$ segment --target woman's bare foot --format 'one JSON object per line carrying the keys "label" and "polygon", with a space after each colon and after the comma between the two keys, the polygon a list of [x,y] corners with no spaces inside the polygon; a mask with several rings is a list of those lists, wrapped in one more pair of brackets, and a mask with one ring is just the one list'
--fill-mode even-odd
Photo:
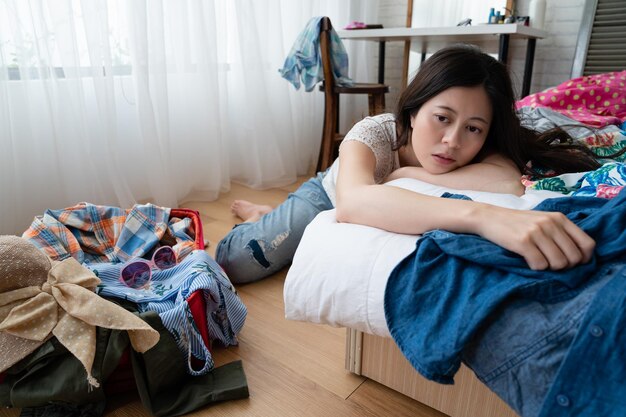
{"label": "woman's bare foot", "polygon": [[254,222],[260,219],[263,215],[268,213],[272,211],[272,207],[267,205],[261,205],[255,204],[245,200],[235,200],[231,205],[231,212],[235,215],[239,217],[245,222]]}

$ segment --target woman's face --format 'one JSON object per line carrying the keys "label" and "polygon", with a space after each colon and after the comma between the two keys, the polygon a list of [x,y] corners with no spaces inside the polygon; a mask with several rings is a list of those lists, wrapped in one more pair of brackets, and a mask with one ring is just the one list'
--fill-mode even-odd
{"label": "woman's face", "polygon": [[470,163],[482,148],[485,142],[492,121],[492,108],[491,103],[483,86],[473,87],[454,87],[447,89],[423,104],[419,111],[411,119],[412,134],[410,143],[418,166],[422,167],[432,174],[439,174],[446,173]]}

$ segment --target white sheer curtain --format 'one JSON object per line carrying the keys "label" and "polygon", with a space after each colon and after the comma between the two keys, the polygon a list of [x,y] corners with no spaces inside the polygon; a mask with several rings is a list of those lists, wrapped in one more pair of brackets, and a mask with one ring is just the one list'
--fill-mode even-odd
{"label": "white sheer curtain", "polygon": [[[0,233],[22,233],[34,217],[49,208],[64,208],[82,201],[127,207],[142,200],[173,208],[191,200],[209,200],[228,189],[231,179],[258,188],[284,185],[309,172],[317,155],[321,132],[323,101],[322,93],[297,91],[277,73],[298,34],[312,16],[327,14],[338,28],[353,20],[376,22],[378,2],[363,0],[320,1],[240,0],[229,1],[169,0],[0,0]],[[346,43],[351,59],[351,75],[362,80],[373,80],[370,47],[361,42]],[[342,110],[351,121],[367,111],[366,101],[345,103]]]}

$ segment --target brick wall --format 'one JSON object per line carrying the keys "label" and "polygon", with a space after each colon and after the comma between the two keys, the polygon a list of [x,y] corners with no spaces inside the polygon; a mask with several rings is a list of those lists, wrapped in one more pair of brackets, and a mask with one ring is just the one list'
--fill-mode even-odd
{"label": "brick wall", "polygon": [[[569,79],[575,51],[585,0],[547,0],[547,4],[544,28],[548,33],[547,37],[537,41],[531,88],[531,92],[536,92],[555,85]],[[517,41],[510,57],[510,64],[514,73],[521,82],[525,52],[522,41]],[[522,15],[527,14],[530,0],[518,0],[518,12]]]}
{"label": "brick wall", "polygon": [[[544,28],[549,33],[546,38],[537,41],[531,88],[531,93],[539,91],[569,79],[584,4],[584,0],[547,0],[547,4]],[[400,42],[389,42],[386,47],[385,82],[390,85],[391,90],[387,98],[387,105],[391,110],[397,99],[401,84],[404,44]],[[404,27],[406,22],[407,0],[380,0],[379,21],[386,27]],[[521,82],[523,75],[526,41],[512,41],[509,50],[509,61],[512,75],[517,91],[521,91]],[[517,0],[518,15],[526,15],[530,0]],[[377,60],[378,56],[376,51],[374,59]],[[377,61],[373,62],[374,68]]]}
{"label": "brick wall", "polygon": [[[390,86],[390,91],[386,98],[386,104],[390,111],[395,110],[395,106],[401,87],[401,83],[404,54],[404,42],[386,42],[385,59],[385,83]],[[380,23],[386,28],[406,26],[407,6],[407,0],[380,0],[379,19]],[[378,50],[375,54],[375,59],[378,60]]]}

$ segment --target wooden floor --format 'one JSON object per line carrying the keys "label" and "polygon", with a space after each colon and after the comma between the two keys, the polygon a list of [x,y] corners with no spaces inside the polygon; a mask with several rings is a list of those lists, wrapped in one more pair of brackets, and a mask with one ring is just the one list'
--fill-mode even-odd
{"label": "wooden floor", "polygon": [[[344,370],[345,329],[285,320],[282,288],[286,274],[284,270],[261,282],[237,287],[239,293],[248,310],[248,317],[239,338],[239,346],[215,350],[214,355],[217,366],[235,360],[242,360],[249,386],[250,398],[221,403],[203,408],[187,415],[198,417],[218,416],[239,417],[248,416],[253,417],[312,416],[335,417],[353,416],[357,417],[382,416],[443,417],[441,413],[372,381]],[[284,200],[289,192],[294,190],[307,178],[300,178],[296,184],[266,191],[255,191],[234,183],[230,192],[222,195],[218,200],[207,203],[189,203],[184,206],[201,212],[205,238],[211,242],[208,251],[213,257],[217,242],[239,221],[230,212],[229,206],[233,200],[241,198],[274,206]],[[109,417],[149,417],[135,394],[110,400],[105,415]],[[0,417],[19,417],[19,409],[0,410]]]}

